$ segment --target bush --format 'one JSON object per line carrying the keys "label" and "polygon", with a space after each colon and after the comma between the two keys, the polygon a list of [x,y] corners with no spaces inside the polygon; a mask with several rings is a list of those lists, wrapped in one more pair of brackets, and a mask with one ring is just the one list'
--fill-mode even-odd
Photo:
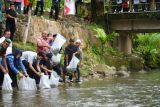
{"label": "bush", "polygon": [[158,33],[151,33],[153,34],[148,33],[146,34],[138,34],[135,38],[134,36],[133,42],[134,48],[133,52],[136,54],[140,55],[145,61],[145,65],[152,68],[156,68],[159,67],[160,59],[159,61],[160,55],[160,34]]}

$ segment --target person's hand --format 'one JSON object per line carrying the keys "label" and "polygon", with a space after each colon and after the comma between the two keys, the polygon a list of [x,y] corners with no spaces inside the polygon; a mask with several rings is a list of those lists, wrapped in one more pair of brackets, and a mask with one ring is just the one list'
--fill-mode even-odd
{"label": "person's hand", "polygon": [[27,78],[29,76],[26,71],[24,74]]}
{"label": "person's hand", "polygon": [[51,71],[53,70],[48,70],[49,73],[53,72]]}
{"label": "person's hand", "polygon": [[3,72],[4,74],[9,73],[5,70],[3,70]]}
{"label": "person's hand", "polygon": [[73,56],[77,55],[76,54],[76,52],[72,54],[74,55]]}
{"label": "person's hand", "polygon": [[23,74],[19,72],[18,74],[21,79],[24,75]]}
{"label": "person's hand", "polygon": [[44,74],[41,73],[39,72],[36,74],[40,77]]}

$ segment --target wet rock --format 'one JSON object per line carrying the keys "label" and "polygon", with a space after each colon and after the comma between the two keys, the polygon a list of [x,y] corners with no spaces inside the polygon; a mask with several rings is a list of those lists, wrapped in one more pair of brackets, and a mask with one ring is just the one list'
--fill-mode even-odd
{"label": "wet rock", "polygon": [[129,72],[127,71],[119,70],[121,71],[117,71],[116,73],[118,76],[125,77],[129,77]]}
{"label": "wet rock", "polygon": [[94,78],[98,78],[111,77],[115,75],[116,75],[116,68],[115,67],[111,67],[107,65],[103,64],[97,64],[99,65],[95,65],[92,70],[93,72],[92,73]]}
{"label": "wet rock", "polygon": [[138,71],[144,68],[144,60],[140,57],[135,55],[131,55],[133,56],[129,57],[130,61],[130,69],[134,71]]}
{"label": "wet rock", "polygon": [[119,69],[116,73],[118,76],[129,77],[130,73],[127,69],[127,67],[123,66],[122,67],[121,65],[120,70]]}
{"label": "wet rock", "polygon": [[139,73],[144,74],[148,72],[144,70],[140,70]]}

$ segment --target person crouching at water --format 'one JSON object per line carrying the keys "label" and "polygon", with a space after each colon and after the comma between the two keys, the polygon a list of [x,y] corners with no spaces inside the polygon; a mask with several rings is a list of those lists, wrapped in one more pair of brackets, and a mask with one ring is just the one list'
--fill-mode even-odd
{"label": "person crouching at water", "polygon": [[6,60],[6,51],[11,42],[11,40],[9,39],[5,39],[7,38],[4,37],[0,38],[0,72],[1,70],[0,75],[0,85],[2,85],[4,76],[4,73],[8,73],[8,68]]}
{"label": "person crouching at water", "polygon": [[7,58],[7,63],[9,71],[9,74],[13,82],[12,81],[12,86],[15,87],[19,86],[17,84],[17,76],[21,77],[20,78],[24,76],[28,76],[28,75],[24,66],[21,59],[22,53],[22,51],[18,49],[16,49],[12,54],[8,54],[6,58]]}
{"label": "person crouching at water", "polygon": [[46,53],[43,60],[40,61],[40,65],[41,71],[45,73],[47,75],[51,75],[49,74],[53,71],[52,68],[51,63],[50,62],[52,61],[50,61],[52,57],[52,54],[50,53]]}
{"label": "person crouching at water", "polygon": [[44,53],[42,52],[37,53],[32,51],[25,51],[23,52],[22,53],[22,58],[21,56],[22,60],[22,61],[26,69],[29,76],[30,77],[35,79],[36,80],[36,84],[39,84],[40,80],[41,75],[42,77],[41,70],[39,65],[40,59],[41,61],[44,57]]}

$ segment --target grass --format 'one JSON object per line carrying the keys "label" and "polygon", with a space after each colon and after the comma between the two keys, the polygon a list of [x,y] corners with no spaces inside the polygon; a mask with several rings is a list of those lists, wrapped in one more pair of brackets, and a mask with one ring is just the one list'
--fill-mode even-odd
{"label": "grass", "polygon": [[28,43],[24,44],[21,42],[13,42],[13,50],[17,48],[21,49],[23,51],[36,51],[36,47],[38,47],[33,43]]}

